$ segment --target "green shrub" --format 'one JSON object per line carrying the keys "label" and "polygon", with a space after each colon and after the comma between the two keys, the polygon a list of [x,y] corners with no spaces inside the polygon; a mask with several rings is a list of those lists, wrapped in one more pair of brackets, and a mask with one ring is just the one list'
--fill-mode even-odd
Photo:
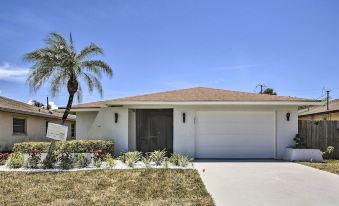
{"label": "green shrub", "polygon": [[116,165],[117,161],[113,158],[111,154],[107,154],[106,157],[106,162],[109,167],[112,168]]}
{"label": "green shrub", "polygon": [[159,166],[165,161],[166,157],[166,151],[164,150],[156,150],[152,152],[151,151],[150,156],[151,160],[158,166]]}
{"label": "green shrub", "polygon": [[6,163],[7,166],[11,168],[19,168],[23,166],[25,162],[24,160],[24,156],[23,153],[19,152],[15,152],[17,153],[12,153],[9,157]]}
{"label": "green shrub", "polygon": [[151,161],[152,161],[150,157],[148,156],[150,155],[145,155],[147,156],[142,157],[142,161],[144,164],[146,168],[150,168],[151,166]]}
{"label": "green shrub", "polygon": [[93,159],[93,163],[95,167],[100,168],[102,164],[102,160],[98,158],[99,159]]}
{"label": "green shrub", "polygon": [[73,168],[74,164],[73,158],[72,157],[70,153],[62,153],[59,158],[60,162],[60,167],[61,165],[62,169],[67,169],[65,170]]}
{"label": "green shrub", "polygon": [[31,168],[38,168],[38,166],[41,160],[41,155],[40,151],[35,149],[36,150],[31,151],[31,153],[29,153],[29,156],[26,163],[26,167]]}
{"label": "green shrub", "polygon": [[140,161],[142,156],[141,154],[142,153],[137,151],[133,151],[131,152],[127,152],[123,154],[125,159],[126,164],[130,167],[134,167],[134,164],[139,161]]}
{"label": "green shrub", "polygon": [[322,154],[325,159],[329,159],[333,158],[335,149],[333,146],[328,146],[323,152],[322,150]]}
{"label": "green shrub", "polygon": [[178,166],[181,164],[179,163],[181,155],[179,154],[173,153],[175,154],[171,154],[173,155],[169,158],[170,163],[174,164],[174,165]]}
{"label": "green shrub", "polygon": [[[101,150],[105,153],[107,154],[108,153],[113,154],[114,150],[114,144],[112,141],[102,140],[72,140],[70,141],[59,141],[55,142],[55,150],[57,151],[71,153],[93,153],[94,151]],[[23,143],[18,143],[14,144],[13,150],[14,152],[29,153],[34,150],[37,150],[41,152],[39,153],[44,153],[48,152],[48,149],[51,143],[52,142],[21,142]]]}
{"label": "green shrub", "polygon": [[179,158],[179,165],[183,167],[189,166],[188,165],[192,160],[193,159],[185,155],[180,155]]}
{"label": "green shrub", "polygon": [[79,168],[83,168],[86,167],[90,164],[90,160],[89,159],[84,156],[86,155],[79,153],[81,154],[77,154],[76,159],[76,164]]}

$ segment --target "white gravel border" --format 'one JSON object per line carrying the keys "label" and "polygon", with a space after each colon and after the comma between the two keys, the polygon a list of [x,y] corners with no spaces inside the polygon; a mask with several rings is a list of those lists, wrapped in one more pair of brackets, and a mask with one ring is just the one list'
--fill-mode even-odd
{"label": "white gravel border", "polygon": [[[10,168],[4,165],[0,167],[0,172],[70,172],[83,171],[98,170],[109,169],[113,170],[118,169],[118,170],[125,169],[146,169],[145,165],[142,161],[137,162],[133,168],[132,167],[128,167],[127,164],[126,164],[119,160],[118,159],[116,165],[112,168],[109,167],[106,162],[102,163],[101,167],[95,167],[92,163],[88,166],[85,168],[74,168],[67,170],[61,169],[60,166],[56,166],[56,168],[50,169],[41,169],[42,165],[41,164],[39,169],[25,168],[26,167],[18,168]],[[151,163],[149,168],[146,168],[149,169],[194,169],[193,163],[191,161],[186,167],[176,166],[168,162],[168,167],[165,167],[164,163],[160,166],[156,166],[155,163]]]}

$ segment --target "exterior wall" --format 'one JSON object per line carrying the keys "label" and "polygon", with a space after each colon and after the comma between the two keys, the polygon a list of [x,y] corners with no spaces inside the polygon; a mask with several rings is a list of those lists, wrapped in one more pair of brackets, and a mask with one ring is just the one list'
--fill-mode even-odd
{"label": "exterior wall", "polygon": [[310,115],[302,117],[299,117],[299,120],[311,120],[315,121],[326,120],[339,120],[339,112],[333,112],[335,113],[322,114]]}
{"label": "exterior wall", "polygon": [[[11,150],[13,145],[18,142],[35,141],[50,141],[50,139],[46,137],[46,122],[56,123],[60,123],[60,120],[56,119],[50,119],[42,117],[18,114],[14,113],[4,112],[0,111],[0,151],[6,151]],[[13,134],[13,117],[23,118],[26,119],[26,134]],[[67,120],[66,124],[68,127],[68,137],[71,137],[71,122]]]}
{"label": "exterior wall", "polygon": [[[115,154],[119,154],[124,151],[128,151],[128,109],[120,107],[114,107],[110,108],[104,108],[97,112],[77,112],[76,137],[76,139],[84,139],[91,140],[95,139],[110,140],[114,141],[115,145]],[[115,113],[118,113],[118,121],[119,122],[115,123]]]}
{"label": "exterior wall", "polygon": [[[276,115],[276,158],[281,159],[285,151],[286,147],[293,145],[293,139],[298,132],[298,121],[297,106],[283,106],[279,107],[269,106],[194,106],[189,107],[174,107],[174,152],[182,153],[192,155],[190,156],[195,156],[195,121],[196,111],[275,111]],[[182,121],[181,113],[185,111],[187,120],[185,124]],[[288,112],[291,114],[290,121],[286,121],[286,114]]]}
{"label": "exterior wall", "polygon": [[[134,109],[141,109],[152,108],[156,109],[165,108],[173,108],[173,124],[174,128],[173,135],[174,136],[173,143],[174,152],[186,154],[195,157],[195,132],[196,128],[195,124],[197,111],[274,111],[276,115],[275,127],[276,139],[276,155],[277,159],[281,159],[285,151],[285,149],[293,144],[293,139],[298,131],[298,122],[297,106],[211,106],[178,106],[164,105],[154,106],[130,105],[127,107],[120,107],[104,108],[97,112],[77,112],[77,120],[76,129],[77,139],[110,139],[115,142],[116,154],[128,150],[135,150],[135,114]],[[119,113],[119,119],[118,123],[114,123],[114,113]],[[183,124],[182,117],[182,113],[186,112],[186,122]],[[287,111],[291,114],[290,121],[285,120]]]}

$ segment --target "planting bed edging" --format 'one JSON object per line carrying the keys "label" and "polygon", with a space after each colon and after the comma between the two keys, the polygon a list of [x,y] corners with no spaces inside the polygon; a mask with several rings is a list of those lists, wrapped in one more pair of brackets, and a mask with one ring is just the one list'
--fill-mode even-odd
{"label": "planting bed edging", "polygon": [[[0,167],[0,172],[60,172],[79,171],[94,170],[113,169],[111,170],[118,169],[147,169],[147,168],[144,163],[140,161],[136,163],[134,167],[128,167],[126,164],[119,160],[118,159],[116,165],[112,168],[110,168],[106,162],[102,163],[101,167],[95,167],[92,163],[88,166],[84,168],[75,168],[67,170],[63,169],[58,166],[52,169],[34,169],[22,167],[23,168],[10,168],[5,165],[1,166]],[[156,166],[153,162],[148,169],[194,169],[193,164],[194,163],[189,163],[186,167],[176,166],[170,163],[168,163],[168,167],[167,167],[163,164],[160,166]]]}

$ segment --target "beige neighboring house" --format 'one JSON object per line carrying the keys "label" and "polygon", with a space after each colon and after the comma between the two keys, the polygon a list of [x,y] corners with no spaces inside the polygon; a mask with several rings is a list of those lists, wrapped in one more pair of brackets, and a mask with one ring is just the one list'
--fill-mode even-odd
{"label": "beige neighboring house", "polygon": [[313,120],[317,121],[322,120],[339,120],[339,99],[336,99],[329,102],[328,109],[326,102],[319,106],[314,106],[303,109],[298,111],[299,119],[300,120]]}
{"label": "beige neighboring house", "polygon": [[[0,96],[0,151],[10,151],[14,143],[29,141],[48,141],[51,140],[46,137],[47,126],[48,122],[55,123],[60,123],[63,114],[36,107],[28,104]],[[68,138],[75,137],[75,115],[69,115],[66,125],[69,127],[68,132]]]}

